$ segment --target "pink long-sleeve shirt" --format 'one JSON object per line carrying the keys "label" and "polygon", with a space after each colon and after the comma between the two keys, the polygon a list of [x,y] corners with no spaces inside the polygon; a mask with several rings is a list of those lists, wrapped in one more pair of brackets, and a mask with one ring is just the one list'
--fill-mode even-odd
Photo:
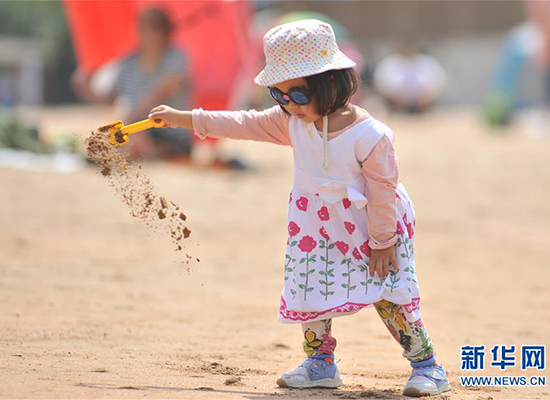
{"label": "pink long-sleeve shirt", "polygon": [[[367,213],[367,221],[370,239],[369,246],[373,249],[385,249],[397,243],[396,224],[397,226],[396,192],[399,176],[396,155],[390,138],[385,134],[374,147],[368,156],[361,161],[362,172],[366,181]],[[278,105],[263,111],[207,111],[195,108],[192,112],[192,121],[195,134],[202,139],[210,137],[260,141],[283,145],[292,146],[289,130],[289,117]],[[350,127],[328,134],[331,139],[341,134]],[[370,114],[366,113],[351,125],[370,117]]]}

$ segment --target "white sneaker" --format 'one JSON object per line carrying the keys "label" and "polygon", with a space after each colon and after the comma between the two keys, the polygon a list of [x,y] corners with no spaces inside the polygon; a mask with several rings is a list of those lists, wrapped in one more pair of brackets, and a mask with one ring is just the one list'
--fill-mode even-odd
{"label": "white sneaker", "polygon": [[431,395],[436,395],[451,390],[450,384],[445,370],[442,365],[432,365],[430,366],[413,368],[411,375],[403,391],[403,395],[414,397],[419,397]]}
{"label": "white sneaker", "polygon": [[334,360],[334,355],[320,355],[318,356],[310,356],[299,366],[292,371],[282,374],[276,382],[280,387],[299,388],[312,388],[316,387],[325,388],[336,388],[342,385],[342,380],[337,366]]}

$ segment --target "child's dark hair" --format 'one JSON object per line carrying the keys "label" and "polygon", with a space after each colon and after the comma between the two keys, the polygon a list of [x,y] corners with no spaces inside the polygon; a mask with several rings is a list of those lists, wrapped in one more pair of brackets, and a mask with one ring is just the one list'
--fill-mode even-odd
{"label": "child's dark hair", "polygon": [[[345,68],[347,69],[331,70],[305,77],[309,90],[310,95],[315,101],[315,112],[322,116],[330,114],[343,107],[349,104],[352,97],[357,91],[361,83],[361,78],[354,68]],[[283,107],[284,112],[289,112]]]}
{"label": "child's dark hair", "polygon": [[330,114],[342,107],[346,106],[350,102],[351,98],[357,91],[361,83],[361,78],[353,67],[348,69],[331,70],[318,74],[305,77],[311,96],[315,99],[316,113],[322,116]]}

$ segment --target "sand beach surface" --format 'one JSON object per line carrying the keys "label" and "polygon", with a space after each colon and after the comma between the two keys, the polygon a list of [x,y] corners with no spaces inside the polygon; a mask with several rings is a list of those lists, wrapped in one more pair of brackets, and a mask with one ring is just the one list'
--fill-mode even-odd
{"label": "sand beach surface", "polygon": [[[256,169],[246,173],[211,171],[158,162],[144,164],[142,168],[160,193],[181,206],[192,234],[185,244],[185,252],[193,256],[189,265],[168,236],[135,220],[96,167],[89,166],[72,173],[37,172],[0,167],[0,398],[142,398],[231,399],[308,398],[349,399],[369,398],[398,399],[411,370],[400,349],[371,307],[349,318],[335,319],[333,331],[338,343],[336,356],[346,385],[337,390],[289,390],[274,385],[279,374],[295,367],[303,358],[300,326],[277,323],[286,236],[286,209],[292,177],[292,149],[254,142],[226,142],[223,150],[249,161]],[[460,375],[548,375],[548,371],[521,371],[519,364],[504,371],[487,366],[484,372],[461,372],[460,347],[464,345],[486,345],[488,364],[492,345],[550,345],[550,234],[550,139],[531,138],[516,125],[496,133],[486,130],[472,111],[442,111],[423,116],[390,116],[384,120],[396,133],[401,178],[413,200],[417,215],[416,252],[423,318],[434,343],[437,356],[449,373],[454,390],[435,398],[469,400],[510,399],[550,399],[550,387],[461,387]],[[44,127],[52,132],[59,128],[84,134],[110,120],[104,111],[93,107],[44,110]]]}

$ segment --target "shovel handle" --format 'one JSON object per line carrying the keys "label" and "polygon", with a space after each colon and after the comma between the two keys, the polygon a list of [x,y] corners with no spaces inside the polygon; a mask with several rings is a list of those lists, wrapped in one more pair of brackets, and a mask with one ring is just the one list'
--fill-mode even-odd
{"label": "shovel handle", "polygon": [[122,133],[127,135],[135,133],[155,127],[163,127],[164,123],[162,122],[158,123],[152,120],[148,119],[146,119],[123,127],[122,129]]}

